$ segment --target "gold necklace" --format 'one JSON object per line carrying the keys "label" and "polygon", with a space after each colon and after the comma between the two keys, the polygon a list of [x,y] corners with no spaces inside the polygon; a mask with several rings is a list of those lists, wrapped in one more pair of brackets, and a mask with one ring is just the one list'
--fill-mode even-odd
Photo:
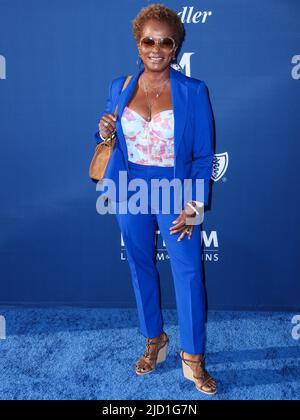
{"label": "gold necklace", "polygon": [[[143,79],[142,78],[143,90],[145,91],[146,95],[147,103],[149,111],[149,116],[147,120],[150,121],[151,121],[152,115],[152,103],[149,98],[149,90],[145,83]],[[165,84],[168,80],[167,78],[161,85],[162,87],[159,93],[157,92],[156,91],[155,98],[155,99],[159,98],[160,94],[161,95],[163,88]]]}

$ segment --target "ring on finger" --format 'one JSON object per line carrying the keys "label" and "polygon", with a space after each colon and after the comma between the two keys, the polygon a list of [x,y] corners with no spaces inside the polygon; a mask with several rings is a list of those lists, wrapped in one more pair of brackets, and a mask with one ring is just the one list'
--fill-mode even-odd
{"label": "ring on finger", "polygon": [[109,122],[105,121],[104,124],[105,127],[107,127],[111,124]]}

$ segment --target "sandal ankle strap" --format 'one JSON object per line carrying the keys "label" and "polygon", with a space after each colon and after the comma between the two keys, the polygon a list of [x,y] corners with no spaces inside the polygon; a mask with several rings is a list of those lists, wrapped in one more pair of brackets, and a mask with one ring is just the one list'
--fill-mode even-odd
{"label": "sandal ankle strap", "polygon": [[158,345],[162,343],[164,343],[164,346],[169,340],[169,339],[166,333],[164,333],[165,338],[163,338],[155,342],[151,342],[150,340],[152,339],[147,338],[147,344],[152,345]]}
{"label": "sandal ankle strap", "polygon": [[181,352],[180,356],[182,361],[186,362],[195,363],[199,363],[204,364],[206,356],[204,355],[202,355],[202,359],[200,360],[193,360],[185,359],[183,356],[184,352]]}

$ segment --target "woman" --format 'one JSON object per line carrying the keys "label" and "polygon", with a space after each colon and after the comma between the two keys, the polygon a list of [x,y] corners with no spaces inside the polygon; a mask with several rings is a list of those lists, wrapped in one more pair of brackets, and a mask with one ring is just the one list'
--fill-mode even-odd
{"label": "woman", "polygon": [[[160,4],[153,4],[143,9],[133,22],[133,31],[142,64],[142,68],[132,77],[126,89],[121,91],[126,77],[117,78],[111,82],[105,111],[100,120],[98,136],[104,141],[116,131],[117,141],[104,177],[117,181],[118,171],[127,171],[131,178],[141,178],[149,183],[151,179],[200,179],[204,180],[204,204],[208,203],[209,183],[212,172],[213,152],[213,133],[212,114],[208,98],[207,88],[204,82],[184,75],[170,67],[184,36],[184,27],[176,12]],[[145,352],[136,363],[136,374],[143,375],[150,373],[166,358],[169,339],[163,328],[157,269],[155,263],[155,232],[159,226],[170,258],[174,280],[180,328],[181,356],[184,376],[193,381],[200,392],[210,395],[216,394],[216,382],[205,369],[205,294],[202,276],[201,245],[201,228],[192,221],[202,203],[195,202],[193,185],[193,201],[186,203],[178,217],[174,217],[175,212],[171,211],[167,214],[116,214],[125,244],[136,298],[141,331],[147,339]],[[118,118],[113,113],[118,102]]]}

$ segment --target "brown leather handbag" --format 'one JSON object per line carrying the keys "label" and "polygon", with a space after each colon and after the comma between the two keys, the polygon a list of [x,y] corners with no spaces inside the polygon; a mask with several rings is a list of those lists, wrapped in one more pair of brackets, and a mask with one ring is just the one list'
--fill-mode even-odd
{"label": "brown leather handbag", "polygon": [[[89,170],[89,174],[90,178],[94,181],[98,181],[104,178],[107,166],[113,152],[116,140],[117,140],[116,131],[114,131],[111,136],[107,138],[96,146],[95,150],[94,155],[90,164]],[[123,85],[122,92],[127,86],[129,82],[132,77],[132,75],[126,77],[126,79]],[[118,109],[118,105],[117,103],[114,114],[117,118]]]}

